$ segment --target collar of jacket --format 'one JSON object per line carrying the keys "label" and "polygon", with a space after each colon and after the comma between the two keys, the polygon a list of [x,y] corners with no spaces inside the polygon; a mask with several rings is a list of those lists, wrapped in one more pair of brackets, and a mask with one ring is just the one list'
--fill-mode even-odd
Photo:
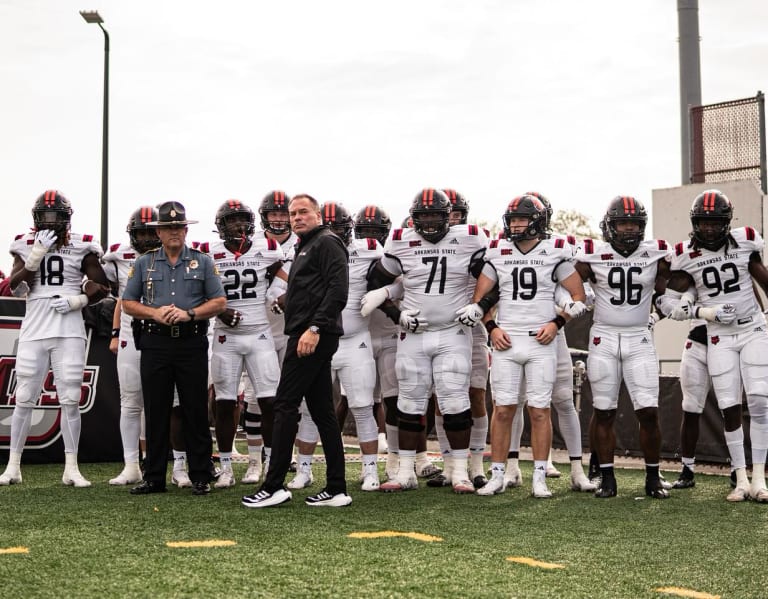
{"label": "collar of jacket", "polygon": [[305,245],[315,236],[322,230],[328,230],[328,225],[320,225],[305,233],[303,236],[299,235],[299,247]]}

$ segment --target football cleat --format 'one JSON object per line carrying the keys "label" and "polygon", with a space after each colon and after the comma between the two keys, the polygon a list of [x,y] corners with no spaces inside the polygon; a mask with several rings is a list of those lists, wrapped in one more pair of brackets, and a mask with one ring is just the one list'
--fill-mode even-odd
{"label": "football cleat", "polygon": [[548,488],[546,482],[546,476],[544,479],[538,480],[535,477],[532,483],[532,496],[535,498],[550,498],[554,495],[552,493]]}
{"label": "football cleat", "polygon": [[188,474],[185,470],[174,470],[172,473],[171,482],[176,485],[180,488],[192,488],[192,482]]}
{"label": "football cleat", "polygon": [[492,476],[484,486],[476,489],[475,494],[482,496],[489,496],[502,493],[506,490],[506,486],[504,476]]}
{"label": "football cleat", "polygon": [[21,472],[19,468],[8,466],[5,471],[0,477],[0,486],[7,486],[13,484],[18,484],[22,482],[22,477]]}
{"label": "football cleat", "polygon": [[84,478],[76,466],[69,466],[65,468],[62,478],[62,484],[79,488],[86,488],[91,486],[91,482]]}
{"label": "football cleat", "polygon": [[462,479],[453,481],[452,486],[454,493],[461,494],[471,494],[475,493],[475,487],[473,483],[466,478]]}
{"label": "football cleat", "polygon": [[451,482],[443,473],[440,473],[431,478],[426,481],[426,486],[436,488],[441,487],[450,486]]}
{"label": "football cleat", "polygon": [[242,483],[247,484],[253,484],[258,483],[261,477],[262,471],[262,465],[260,459],[254,460],[249,460],[248,465],[246,472],[244,476],[241,480]]}
{"label": "football cleat", "polygon": [[418,466],[416,470],[416,474],[418,478],[424,478],[429,479],[438,475],[442,473],[442,469],[435,466],[430,462],[419,469]]}
{"label": "football cleat", "polygon": [[673,487],[673,483],[668,482],[661,473],[660,475],[659,473],[659,479],[661,488],[668,490],[672,489]]}
{"label": "football cleat", "polygon": [[579,492],[593,492],[597,490],[598,486],[587,478],[587,477],[583,472],[579,472],[576,474],[572,474],[570,485],[571,490]]}
{"label": "football cleat", "polygon": [[109,480],[109,485],[115,485],[113,486],[135,484],[140,483],[143,477],[138,463],[127,463],[121,473],[117,476]]}
{"label": "football cleat", "polygon": [[617,487],[615,478],[605,478],[601,480],[601,486],[595,491],[594,496],[597,498],[609,498],[617,496]]}
{"label": "football cleat", "polygon": [[402,477],[398,476],[380,485],[379,489],[384,492],[399,492],[418,488],[418,481],[415,475],[407,477]]}
{"label": "football cleat", "polygon": [[750,495],[750,491],[749,487],[737,486],[726,496],[727,501],[732,502],[742,502],[747,500]]}
{"label": "football cleat", "polygon": [[296,490],[301,489],[308,487],[313,484],[314,480],[311,470],[300,470],[296,475],[293,480],[288,483],[287,486],[290,489]]}
{"label": "football cleat", "polygon": [[694,473],[686,466],[683,466],[680,474],[677,480],[672,484],[672,488],[676,489],[680,489],[693,488],[695,485]]}
{"label": "football cleat", "polygon": [[506,470],[504,476],[504,480],[506,488],[516,488],[521,486],[523,481],[522,473],[518,466],[518,468],[515,468]]}
{"label": "football cleat", "polygon": [[768,503],[768,488],[765,486],[756,487],[754,484],[750,487],[749,497],[753,500],[759,503]]}
{"label": "football cleat", "polygon": [[377,466],[374,464],[363,468],[363,478],[361,487],[363,491],[377,491],[380,487],[380,481]]}
{"label": "football cleat", "polygon": [[215,482],[214,487],[218,489],[233,487],[236,483],[234,474],[231,469],[223,469],[221,473]]}
{"label": "football cleat", "polygon": [[664,487],[660,479],[646,479],[645,488],[645,492],[646,496],[656,499],[668,499],[670,495],[669,491]]}
{"label": "football cleat", "polygon": [[561,473],[551,462],[547,464],[546,471],[546,478],[561,478]]}

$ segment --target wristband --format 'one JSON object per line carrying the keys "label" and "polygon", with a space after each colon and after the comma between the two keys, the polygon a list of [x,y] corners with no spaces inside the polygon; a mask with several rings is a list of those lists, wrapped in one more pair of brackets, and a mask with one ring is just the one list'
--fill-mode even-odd
{"label": "wristband", "polygon": [[566,322],[563,316],[559,315],[558,315],[549,322],[556,324],[558,330],[562,329],[562,328],[566,323]]}
{"label": "wristband", "polygon": [[111,338],[118,338],[120,333],[121,328],[113,328],[111,331]]}
{"label": "wristband", "polygon": [[491,319],[485,323],[485,327],[488,334],[489,334],[495,329],[499,327],[499,325],[494,321],[496,320]]}

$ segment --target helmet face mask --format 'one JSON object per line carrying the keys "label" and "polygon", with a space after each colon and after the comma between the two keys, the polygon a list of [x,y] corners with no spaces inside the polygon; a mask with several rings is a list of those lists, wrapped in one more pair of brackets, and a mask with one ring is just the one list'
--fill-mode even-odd
{"label": "helmet face mask", "polygon": [[156,222],[158,219],[158,210],[150,206],[145,206],[138,209],[131,214],[126,230],[129,235],[130,243],[131,247],[141,254],[160,247],[161,243],[157,233],[156,228],[148,226],[148,222]]}
{"label": "helmet face mask", "polygon": [[727,243],[730,232],[730,226],[733,213],[733,209],[729,199],[721,192],[717,190],[707,190],[696,197],[691,208],[690,217],[692,228],[691,237],[696,245],[715,252]]}
{"label": "helmet face mask", "polygon": [[216,214],[215,223],[220,237],[226,243],[242,245],[251,239],[255,231],[255,214],[250,208],[238,200],[229,200],[219,207]]}
{"label": "helmet face mask", "polygon": [[377,206],[373,205],[368,205],[360,210],[355,217],[354,222],[354,229],[356,238],[360,239],[371,238],[375,239],[383,246],[389,234],[391,227],[391,221],[387,213]]}
{"label": "helmet face mask", "polygon": [[545,208],[546,217],[544,237],[550,237],[552,232],[551,228],[551,224],[553,216],[553,209],[548,199],[544,196],[538,192],[533,191],[531,192],[526,192],[525,196],[526,195],[530,195],[535,197],[541,201]]}
{"label": "helmet face mask", "polygon": [[262,199],[258,211],[260,215],[260,220],[263,230],[278,236],[286,234],[290,232],[290,221],[288,209],[289,198],[286,192],[277,190],[269,193]]}
{"label": "helmet face mask", "polygon": [[450,214],[453,209],[449,199],[443,192],[433,189],[424,189],[414,198],[410,211],[414,230],[426,240],[432,243],[437,243],[444,238],[450,228]]}
{"label": "helmet face mask", "polygon": [[[617,196],[612,200],[604,217],[600,224],[604,239],[616,250],[623,255],[627,256],[635,252],[645,237],[645,229],[647,222],[647,214],[642,203],[630,196]],[[632,223],[637,226],[628,227],[627,223]]]}
{"label": "helmet face mask", "polygon": [[[532,195],[524,195],[515,198],[510,202],[503,216],[504,230],[504,236],[509,241],[518,241],[538,239],[545,235],[546,225],[546,208],[539,199]],[[512,220],[523,219],[527,223],[522,231],[518,231],[519,225],[513,225]]]}
{"label": "helmet face mask", "polygon": [[34,226],[36,230],[53,230],[57,236],[57,247],[64,245],[70,229],[72,210],[69,200],[56,190],[48,190],[38,197],[34,203],[32,211]]}
{"label": "helmet face mask", "polygon": [[352,217],[344,206],[335,202],[328,202],[321,208],[322,223],[330,228],[330,230],[340,238],[346,246],[351,242],[353,229],[354,225]]}

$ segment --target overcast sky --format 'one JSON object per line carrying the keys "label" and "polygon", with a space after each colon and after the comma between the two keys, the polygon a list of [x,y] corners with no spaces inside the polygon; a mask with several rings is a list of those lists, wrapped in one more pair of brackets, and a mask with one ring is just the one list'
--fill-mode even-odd
{"label": "overcast sky", "polygon": [[[547,194],[555,208],[577,208],[597,222],[612,196],[629,193],[649,205],[652,189],[680,185],[677,13],[675,0],[616,1],[528,0],[392,0],[380,3],[347,0],[241,1],[0,0],[0,181],[5,217],[0,220],[0,246],[31,227],[31,203],[46,188],[60,189],[74,204],[73,230],[99,235],[102,124],[103,36],[98,26],[84,23],[77,11],[98,9],[111,36],[110,91],[110,243],[122,240],[128,216],[137,206],[178,199],[201,224],[191,227],[191,239],[210,239],[216,207],[231,197],[257,207],[262,195],[274,188],[342,202],[354,211],[367,203],[380,203],[399,222],[422,186],[453,187],[466,194],[474,218],[497,222],[510,198],[530,189]],[[748,97],[768,88],[768,3],[764,0],[700,0],[703,103]],[[7,273],[11,262],[5,253],[0,266]]]}

